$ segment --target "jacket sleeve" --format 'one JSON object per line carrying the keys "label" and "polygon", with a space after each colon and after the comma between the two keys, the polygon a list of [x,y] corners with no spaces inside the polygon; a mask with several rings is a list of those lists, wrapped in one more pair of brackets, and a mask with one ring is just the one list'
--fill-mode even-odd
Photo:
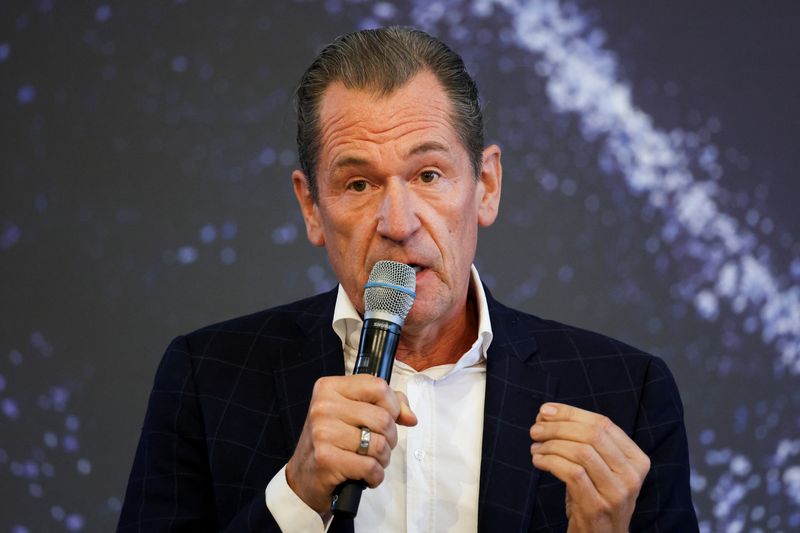
{"label": "jacket sleeve", "polygon": [[630,531],[674,531],[689,532],[698,531],[697,519],[691,498],[688,447],[683,415],[683,408],[676,384],[666,365],[661,359],[653,358],[645,376],[633,438],[639,447],[650,457],[651,467],[642,486],[631,522]]}
{"label": "jacket sleeve", "polygon": [[188,345],[184,337],[178,337],[169,346],[158,368],[127,488],[117,532],[145,531],[194,532],[217,531],[260,532],[281,531],[267,509],[263,489],[248,501],[242,502],[232,519],[221,520],[216,510],[214,482],[209,465],[205,427],[194,379]]}

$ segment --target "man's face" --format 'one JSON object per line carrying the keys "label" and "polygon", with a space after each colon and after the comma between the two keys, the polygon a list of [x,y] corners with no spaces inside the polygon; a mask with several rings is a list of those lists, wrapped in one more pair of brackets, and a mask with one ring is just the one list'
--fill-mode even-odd
{"label": "man's face", "polygon": [[325,246],[333,269],[344,289],[358,310],[363,313],[363,287],[375,262],[387,258],[417,267],[417,298],[406,322],[406,328],[447,323],[464,310],[469,286],[470,268],[476,251],[478,225],[490,225],[497,216],[501,175],[499,150],[495,145],[484,150],[482,171],[476,182],[468,153],[450,124],[451,104],[437,79],[424,70],[404,86],[387,96],[376,96],[373,92],[347,89],[342,83],[334,83],[324,93],[320,107],[321,145],[317,170],[318,202],[311,199],[304,173],[295,170],[293,177],[295,191],[303,212],[309,241],[318,246]]}

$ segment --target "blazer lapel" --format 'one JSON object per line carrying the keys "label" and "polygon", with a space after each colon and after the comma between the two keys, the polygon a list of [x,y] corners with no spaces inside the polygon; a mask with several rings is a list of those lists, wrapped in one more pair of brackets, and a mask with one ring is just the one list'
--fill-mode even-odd
{"label": "blazer lapel", "polygon": [[[323,376],[344,376],[344,355],[342,351],[342,342],[333,330],[331,323],[336,302],[337,288],[329,292],[313,299],[308,307],[299,313],[296,321],[297,327],[292,341],[286,344],[280,358],[280,368],[275,371],[277,385],[281,400],[281,414],[291,440],[291,455],[303,429],[315,382]],[[336,517],[328,529],[328,533],[353,533],[353,519]]]}
{"label": "blazer lapel", "polygon": [[487,374],[479,501],[479,531],[529,531],[532,522],[540,473],[531,463],[529,427],[533,424],[541,404],[556,397],[557,380],[546,372],[535,355],[537,348],[532,325],[525,316],[505,307],[494,300],[486,290],[493,335],[493,340],[487,354]]}
{"label": "blazer lapel", "polygon": [[[340,340],[333,330],[332,321],[337,292],[337,288],[332,291],[314,298],[308,307],[300,312],[296,321],[297,328],[291,341],[285,345],[275,372],[277,388],[279,392],[282,418],[289,436],[290,454],[293,452],[303,428],[315,382],[321,377],[332,375],[344,375],[344,357]],[[353,519],[335,518],[328,529],[328,533],[353,533]]]}
{"label": "blazer lapel", "polygon": [[291,453],[299,438],[306,416],[315,382],[321,377],[331,375],[344,375],[344,361],[341,341],[333,330],[331,323],[336,299],[336,288],[328,293],[312,298],[309,306],[299,312],[296,321],[297,329],[286,336],[290,338],[283,346],[275,370],[276,388],[279,394],[280,410],[290,439]]}

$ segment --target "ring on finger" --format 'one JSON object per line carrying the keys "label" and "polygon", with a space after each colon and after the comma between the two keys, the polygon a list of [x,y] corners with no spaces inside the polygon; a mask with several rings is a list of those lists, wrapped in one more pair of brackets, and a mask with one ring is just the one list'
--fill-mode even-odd
{"label": "ring on finger", "polygon": [[361,435],[359,445],[355,453],[362,455],[367,455],[370,443],[371,437],[371,432],[369,428],[363,427],[361,429]]}

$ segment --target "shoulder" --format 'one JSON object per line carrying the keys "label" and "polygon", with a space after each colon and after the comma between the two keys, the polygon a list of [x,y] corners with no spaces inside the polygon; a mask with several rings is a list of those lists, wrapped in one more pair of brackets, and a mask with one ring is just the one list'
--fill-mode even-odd
{"label": "shoulder", "polygon": [[592,390],[611,389],[639,390],[654,379],[673,380],[670,372],[663,360],[653,354],[607,335],[583,328],[544,318],[511,308],[491,299],[489,307],[495,338],[501,342],[519,343],[531,338],[534,345],[530,361],[549,373],[561,379],[562,388],[575,388],[572,392],[577,395],[590,394]]}
{"label": "shoulder", "polygon": [[[496,312],[492,317],[493,331],[504,331],[509,342],[524,343],[524,338],[532,338],[534,346],[526,363],[549,377],[555,393],[555,400],[594,412],[603,413],[630,435],[637,435],[637,431],[650,431],[653,425],[662,424],[666,427],[682,427],[683,408],[675,381],[665,362],[658,357],[624,342],[596,332],[543,318],[497,304]],[[503,321],[495,326],[495,316]]]}
{"label": "shoulder", "polygon": [[307,338],[308,332],[330,323],[336,298],[336,289],[326,293],[208,325],[178,337],[173,343],[180,345],[194,357],[240,358],[256,351],[263,353],[267,347],[271,352],[284,345],[302,341]]}
{"label": "shoulder", "polygon": [[654,357],[644,351],[619,340],[597,332],[541,317],[522,311],[508,307],[490,297],[489,308],[493,328],[511,337],[519,336],[530,337],[536,341],[537,352],[547,361],[553,358],[560,359],[570,355],[577,358],[603,358],[613,356],[631,356]]}

